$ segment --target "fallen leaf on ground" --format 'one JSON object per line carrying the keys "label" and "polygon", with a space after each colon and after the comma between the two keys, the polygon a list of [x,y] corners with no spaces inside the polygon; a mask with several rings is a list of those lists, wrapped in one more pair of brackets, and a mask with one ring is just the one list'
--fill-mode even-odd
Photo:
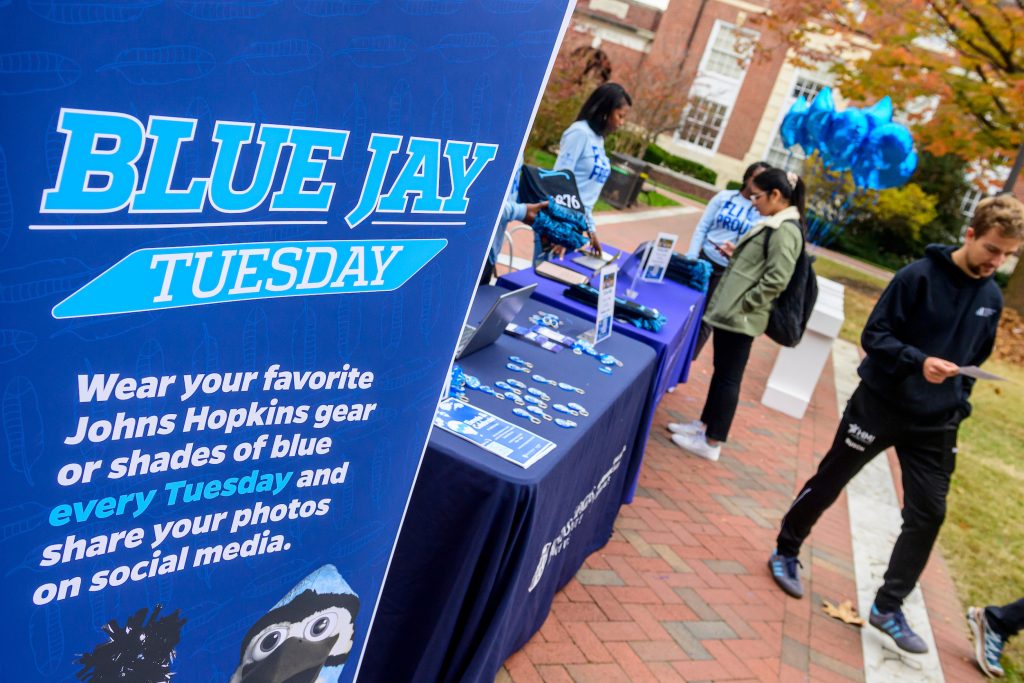
{"label": "fallen leaf on ground", "polygon": [[852,624],[858,626],[863,626],[865,622],[858,614],[857,610],[852,604],[850,600],[843,601],[838,607],[823,599],[823,611],[829,616],[840,620],[848,624]]}

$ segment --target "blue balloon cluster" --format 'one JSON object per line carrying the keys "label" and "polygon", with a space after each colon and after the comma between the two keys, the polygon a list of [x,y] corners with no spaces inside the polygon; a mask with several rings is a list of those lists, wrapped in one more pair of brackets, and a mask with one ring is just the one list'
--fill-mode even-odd
{"label": "blue balloon cluster", "polygon": [[850,171],[857,186],[877,190],[899,187],[907,183],[917,167],[918,158],[910,131],[902,124],[892,121],[893,107],[888,95],[867,109],[849,108],[843,111],[836,111],[831,88],[825,87],[810,104],[802,95],[790,108],[781,124],[780,133],[784,145],[787,149],[799,144],[808,155],[817,151],[826,167],[837,172]]}

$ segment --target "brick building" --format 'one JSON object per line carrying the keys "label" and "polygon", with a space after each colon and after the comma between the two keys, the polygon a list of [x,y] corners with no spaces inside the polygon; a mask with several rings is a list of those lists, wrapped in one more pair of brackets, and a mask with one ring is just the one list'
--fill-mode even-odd
{"label": "brick building", "polygon": [[[810,100],[833,80],[826,64],[808,68],[798,67],[787,61],[788,51],[779,39],[749,19],[767,10],[771,0],[579,0],[571,27],[575,41],[587,40],[610,56],[614,77],[671,67],[683,73],[691,103],[684,112],[679,130],[659,137],[658,144],[677,155],[699,162],[718,172],[718,186],[740,178],[747,165],[763,159],[777,166],[798,170],[804,157],[797,146],[792,153],[783,147],[778,132],[784,114],[800,94]],[[976,189],[965,196],[962,209],[968,217],[985,192]],[[1014,188],[1014,194],[1024,199],[1024,176]],[[753,45],[763,48],[759,57],[751,58]],[[837,96],[837,107],[845,106]],[[629,77],[622,82],[629,89]]]}
{"label": "brick building", "polygon": [[[832,81],[825,69],[799,68],[787,62],[787,50],[776,37],[768,34],[762,26],[752,25],[751,17],[764,12],[770,4],[765,0],[580,0],[574,16],[572,31],[590,35],[592,43],[610,56],[615,73],[643,73],[646,68],[672,66],[684,73],[690,99],[677,132],[661,136],[657,143],[674,153],[706,165],[718,173],[718,186],[739,178],[747,165],[762,158],[778,166],[798,166],[803,156],[783,149],[777,133],[783,115],[797,96],[803,94],[809,99]],[[758,58],[751,58],[755,43],[763,49]]]}

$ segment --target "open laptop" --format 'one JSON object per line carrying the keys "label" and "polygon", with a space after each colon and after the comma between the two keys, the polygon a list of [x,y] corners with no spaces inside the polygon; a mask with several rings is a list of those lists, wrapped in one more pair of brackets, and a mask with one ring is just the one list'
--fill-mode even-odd
{"label": "open laptop", "polygon": [[491,344],[501,336],[507,326],[518,314],[537,285],[537,283],[502,294],[496,299],[478,326],[465,325],[456,348],[455,359],[460,359],[481,349]]}

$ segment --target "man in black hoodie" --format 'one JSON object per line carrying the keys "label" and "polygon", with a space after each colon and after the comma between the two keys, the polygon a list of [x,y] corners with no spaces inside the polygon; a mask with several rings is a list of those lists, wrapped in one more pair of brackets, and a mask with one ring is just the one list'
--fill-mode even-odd
{"label": "man in black hoodie", "polygon": [[929,245],[924,258],[898,270],[871,313],[860,339],[867,355],[858,370],[861,380],[846,408],[833,443],[815,474],[801,489],[782,522],[776,549],[767,563],[777,584],[790,596],[803,597],[797,559],[801,545],[822,513],[836,500],[847,483],[879,452],[894,446],[901,466],[904,492],[903,525],[868,621],[891,637],[902,650],[925,653],[928,646],[908,625],[900,607],[922,572],[944,518],[948,490],[955,463],[957,428],[971,410],[968,399],[974,380],[960,373],[960,367],[980,365],[992,350],[1003,302],[1001,292],[991,276],[1006,258],[1017,251],[1024,237],[1024,204],[1008,195],[982,200],[959,248]]}

